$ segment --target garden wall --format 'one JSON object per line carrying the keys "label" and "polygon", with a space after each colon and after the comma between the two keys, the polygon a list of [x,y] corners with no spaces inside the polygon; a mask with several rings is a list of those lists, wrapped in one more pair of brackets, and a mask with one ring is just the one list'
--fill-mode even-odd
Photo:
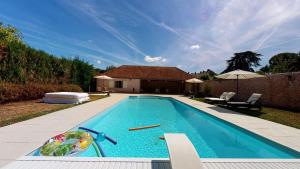
{"label": "garden wall", "polygon": [[[243,80],[239,80],[239,95],[234,98],[234,100],[247,100],[249,96],[253,93],[259,93],[263,94],[261,101],[262,104],[268,106],[281,108],[285,108],[295,110],[300,110],[300,72],[292,72],[294,73],[289,73],[269,75],[267,77],[250,79]],[[211,80],[206,82],[202,84],[202,92],[205,88],[211,90],[211,96],[219,97],[222,92],[227,91],[231,91],[236,92],[236,80]]]}

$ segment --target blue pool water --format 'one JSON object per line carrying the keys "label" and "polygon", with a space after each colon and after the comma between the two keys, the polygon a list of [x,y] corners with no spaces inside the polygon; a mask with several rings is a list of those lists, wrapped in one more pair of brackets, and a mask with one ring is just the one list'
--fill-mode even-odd
{"label": "blue pool water", "polygon": [[[114,145],[106,141],[100,142],[105,152],[106,156],[111,157],[168,157],[168,153],[165,141],[158,139],[165,133],[185,133],[194,145],[201,158],[300,158],[300,153],[282,146],[269,140],[263,138],[208,114],[171,98],[167,98],[146,96],[140,97],[129,97],[108,110],[79,125],[84,127],[103,132],[117,140],[118,144]],[[135,131],[129,131],[128,128],[151,125],[160,123],[160,127],[150,129]],[[90,157],[97,156],[92,146],[79,156],[86,156]]]}

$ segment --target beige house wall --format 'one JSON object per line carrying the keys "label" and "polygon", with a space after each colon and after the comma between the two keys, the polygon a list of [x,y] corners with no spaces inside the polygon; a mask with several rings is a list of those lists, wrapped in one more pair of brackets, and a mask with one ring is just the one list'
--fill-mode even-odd
{"label": "beige house wall", "polygon": [[[112,92],[135,93],[140,93],[140,79],[127,79],[115,78],[111,80],[107,80],[97,79],[97,91],[103,91],[108,90]],[[115,81],[123,81],[123,88],[115,88]]]}

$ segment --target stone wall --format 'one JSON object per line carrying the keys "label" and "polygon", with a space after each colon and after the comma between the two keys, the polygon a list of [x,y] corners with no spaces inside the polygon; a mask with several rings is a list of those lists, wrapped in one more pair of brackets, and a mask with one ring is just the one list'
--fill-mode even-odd
{"label": "stone wall", "polygon": [[[294,110],[300,110],[300,72],[296,72],[292,73],[288,73],[269,75],[265,77],[261,78],[248,79],[244,80],[239,80],[239,94],[233,100],[246,100],[253,93],[259,93],[263,94],[261,101],[263,105],[274,107],[283,108]],[[206,87],[210,88],[212,96],[218,97],[222,92],[227,91],[231,91],[236,92],[236,80],[213,80],[211,81],[207,81],[201,85],[202,91]]]}

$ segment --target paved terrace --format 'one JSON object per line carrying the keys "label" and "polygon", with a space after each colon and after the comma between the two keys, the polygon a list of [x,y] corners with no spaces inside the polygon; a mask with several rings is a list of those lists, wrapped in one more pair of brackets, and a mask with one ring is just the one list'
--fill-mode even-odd
{"label": "paved terrace", "polygon": [[[59,111],[33,119],[0,128],[0,133],[1,137],[0,142],[0,167],[10,162],[15,161],[6,167],[10,169],[15,168],[43,168],[46,166],[49,168],[81,168],[109,168],[153,168],[170,169],[170,164],[168,159],[113,158],[67,158],[23,157],[44,143],[48,139],[53,136],[66,131],[106,109],[110,107],[128,96],[128,94],[112,94],[110,97]],[[275,141],[281,144],[294,149],[300,152],[300,130],[294,128],[271,122],[261,119],[244,115],[221,108],[211,105],[192,100],[188,98],[180,96],[172,95],[171,97],[202,110],[213,115]],[[277,159],[271,160],[251,159],[202,159],[205,168],[300,168],[300,160],[283,160]]]}

